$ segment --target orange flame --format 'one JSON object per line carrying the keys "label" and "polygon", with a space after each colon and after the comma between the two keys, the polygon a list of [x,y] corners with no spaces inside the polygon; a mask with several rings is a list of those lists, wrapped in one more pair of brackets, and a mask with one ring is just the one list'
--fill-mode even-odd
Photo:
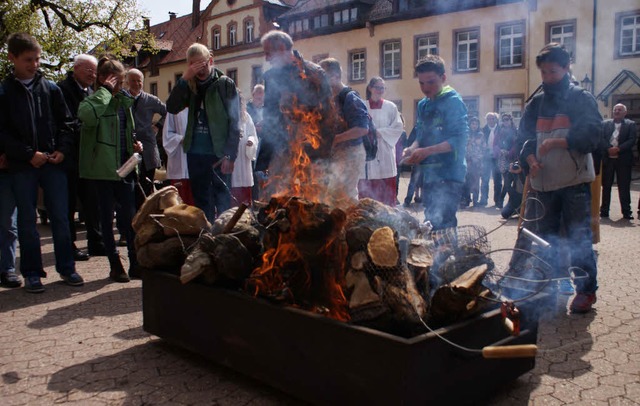
{"label": "orange flame", "polygon": [[[304,252],[300,245],[300,234],[318,225],[317,206],[313,202],[323,202],[329,193],[324,177],[327,172],[309,158],[308,151],[320,148],[322,141],[320,126],[322,118],[321,113],[298,105],[298,100],[294,97],[290,108],[282,110],[290,123],[288,127],[290,146],[290,164],[291,172],[288,178],[283,177],[276,180],[280,185],[276,197],[278,209],[283,208],[287,210],[287,218],[290,223],[288,230],[279,232],[276,246],[268,248],[263,255],[261,266],[254,270],[247,284],[251,288],[254,295],[274,296],[287,291],[287,297],[292,303],[335,319],[345,321],[349,320],[348,305],[341,287],[343,278],[347,251],[344,241],[338,239],[343,221],[339,221],[339,229],[335,226],[326,240],[317,242],[318,248],[316,252]],[[271,208],[267,215],[275,215],[275,208]],[[327,264],[326,268],[313,261],[319,261]],[[305,198],[305,201],[294,199],[294,197]]]}

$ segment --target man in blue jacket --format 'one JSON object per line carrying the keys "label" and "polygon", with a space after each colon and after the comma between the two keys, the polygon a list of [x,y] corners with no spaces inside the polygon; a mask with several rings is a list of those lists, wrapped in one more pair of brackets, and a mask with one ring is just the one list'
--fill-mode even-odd
{"label": "man in blue jacket", "polygon": [[466,107],[460,96],[452,87],[445,85],[446,79],[444,59],[436,55],[428,55],[417,64],[415,69],[421,90],[425,96],[418,104],[417,121],[415,127],[417,139],[404,153],[403,163],[411,165],[421,165],[423,172],[423,203],[425,207],[425,221],[431,222],[434,231],[458,226],[456,215],[466,175],[465,153],[469,129],[468,124]]}

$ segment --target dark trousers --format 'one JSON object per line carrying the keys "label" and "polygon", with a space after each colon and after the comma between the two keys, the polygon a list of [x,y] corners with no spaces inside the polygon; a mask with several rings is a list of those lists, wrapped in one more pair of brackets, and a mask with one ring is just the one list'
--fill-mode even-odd
{"label": "dark trousers", "polygon": [[489,184],[492,174],[492,162],[490,159],[486,159],[483,163],[480,175],[480,194],[479,203],[486,204],[488,203]]}
{"label": "dark trousers", "polygon": [[506,187],[506,182],[503,174],[500,169],[498,165],[498,161],[494,159],[492,167],[492,174],[494,185],[494,201],[497,206],[502,206],[507,192]]}
{"label": "dark trousers", "polygon": [[606,162],[603,162],[602,173],[602,201],[600,213],[608,215],[610,209],[611,189],[614,182],[614,176],[617,181],[618,190],[618,194],[621,206],[621,211],[623,215],[631,215],[631,210],[630,187],[632,172],[632,164],[621,164],[619,159],[613,159],[609,158]]}
{"label": "dark trousers", "polygon": [[[585,183],[548,192],[529,191],[525,205],[525,217],[528,221],[524,222],[524,227],[541,237],[551,244],[550,248],[545,249],[541,256],[552,266],[553,275],[543,275],[547,277],[568,277],[568,272],[563,267],[563,262],[559,247],[570,247],[570,266],[583,270],[575,273],[576,279],[576,291],[586,293],[594,293],[597,289],[597,269],[595,253],[592,248],[591,213],[591,196],[590,185]],[[512,257],[510,266],[514,269],[526,269],[525,261],[526,257],[516,251]],[[520,234],[516,242],[516,248],[526,250],[531,249],[531,243],[527,238]]]}
{"label": "dark trousers", "polygon": [[463,182],[445,181],[440,181],[436,182],[423,183],[423,199],[425,219],[431,222],[434,231],[458,226],[456,214],[461,197],[463,186]]}
{"label": "dark trousers", "polygon": [[86,227],[86,237],[89,250],[99,249],[102,244],[102,237],[100,229],[97,194],[90,181],[84,179],[80,179],[77,171],[67,171],[69,213],[68,214],[69,226],[72,242],[77,241],[77,232],[75,224],[75,212],[78,211],[77,203],[79,200],[81,207],[83,220]]}
{"label": "dark trousers", "polygon": [[196,207],[203,210],[208,220],[212,223],[223,212],[230,208],[231,194],[230,196],[231,174],[222,174],[220,164],[213,170],[212,165],[222,159],[212,155],[187,153],[187,161],[193,197]]}
{"label": "dark trousers", "polygon": [[134,191],[135,183],[132,178],[129,177],[125,179],[117,181],[101,180],[92,180],[100,202],[99,207],[100,220],[105,250],[107,255],[115,255],[117,251],[113,230],[114,209],[115,210],[117,226],[121,235],[125,237],[127,243],[127,247],[130,264],[137,264],[135,255],[134,240],[135,235],[131,224],[136,211],[135,208],[135,195]]}

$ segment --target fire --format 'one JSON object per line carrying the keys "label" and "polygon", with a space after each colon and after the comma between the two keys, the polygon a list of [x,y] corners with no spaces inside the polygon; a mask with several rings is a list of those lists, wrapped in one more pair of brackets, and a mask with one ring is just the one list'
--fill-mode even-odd
{"label": "fire", "polygon": [[246,285],[254,295],[260,295],[286,301],[293,305],[324,314],[331,318],[345,321],[349,319],[346,299],[341,286],[347,253],[343,230],[345,215],[340,209],[329,212],[328,206],[321,204],[328,201],[329,192],[325,178],[327,168],[309,158],[309,153],[320,148],[323,142],[319,124],[323,118],[319,112],[299,105],[297,97],[293,97],[291,107],[282,111],[290,123],[288,127],[290,152],[289,173],[280,175],[277,180],[278,190],[264,214],[274,223],[286,212],[287,226],[282,230],[278,230],[273,238],[265,238],[265,250],[260,267],[254,270]]}

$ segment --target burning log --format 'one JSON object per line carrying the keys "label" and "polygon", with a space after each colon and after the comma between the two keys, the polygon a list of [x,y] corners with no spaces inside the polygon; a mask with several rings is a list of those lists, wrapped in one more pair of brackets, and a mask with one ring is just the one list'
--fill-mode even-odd
{"label": "burning log", "polygon": [[344,212],[338,209],[330,210],[327,205],[313,202],[301,198],[280,196],[272,198],[268,205],[259,211],[258,218],[261,225],[265,227],[264,243],[264,253],[261,266],[254,270],[246,285],[248,291],[255,295],[260,295],[276,301],[283,301],[309,309],[328,313],[330,317],[345,320],[349,317],[346,312],[347,305],[340,284],[343,279],[347,248],[343,230],[346,218]]}

